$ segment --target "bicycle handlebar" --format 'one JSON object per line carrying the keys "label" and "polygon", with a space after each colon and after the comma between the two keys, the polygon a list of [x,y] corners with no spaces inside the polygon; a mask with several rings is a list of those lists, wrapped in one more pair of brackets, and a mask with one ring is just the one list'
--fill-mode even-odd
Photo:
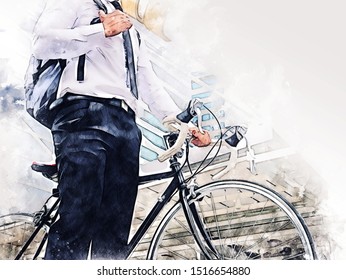
{"label": "bicycle handlebar", "polygon": [[[197,115],[198,127],[201,133],[204,133],[201,126],[202,120],[201,108],[203,104],[200,100],[196,99],[192,99],[189,103],[187,108],[176,116],[172,116],[168,118],[164,119],[163,123],[171,132],[179,131],[178,136],[174,145],[157,157],[161,163],[179,152],[182,147],[187,136],[189,131],[188,123]],[[232,135],[224,139],[230,149],[234,149],[231,153],[231,158],[230,158],[228,166],[223,170],[218,173],[213,175],[213,178],[221,177],[236,165],[237,159],[237,154],[236,150],[239,142],[244,138],[246,142],[247,155],[246,158],[250,163],[250,170],[252,173],[256,173],[255,166],[255,156],[253,150],[249,146],[247,140],[244,136],[248,128],[241,126],[234,126],[230,127],[233,128]],[[230,131],[232,129],[227,129]]]}
{"label": "bicycle handlebar", "polygon": [[162,123],[171,131],[179,131],[178,137],[174,145],[159,155],[158,158],[159,161],[162,162],[166,160],[175,154],[178,153],[181,148],[182,147],[187,136],[189,131],[188,125],[186,123],[180,122],[178,128],[176,125],[178,122],[176,118],[174,117],[170,117],[172,118],[168,118]]}
{"label": "bicycle handlebar", "polygon": [[163,125],[173,132],[175,131],[179,131],[178,137],[174,145],[158,156],[158,161],[162,162],[166,160],[178,152],[182,147],[187,136],[189,131],[188,124],[197,114],[198,118],[198,127],[201,132],[204,133],[201,127],[201,113],[200,108],[204,105],[201,101],[197,99],[192,99],[189,103],[187,108],[176,116],[171,116],[164,119]]}

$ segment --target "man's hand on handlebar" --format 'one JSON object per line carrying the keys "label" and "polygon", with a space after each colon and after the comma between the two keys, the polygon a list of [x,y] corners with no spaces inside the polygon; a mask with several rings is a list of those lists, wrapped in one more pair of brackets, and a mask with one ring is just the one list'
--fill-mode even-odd
{"label": "man's hand on handlebar", "polygon": [[208,146],[211,142],[210,133],[209,135],[208,131],[204,131],[203,133],[197,128],[190,128],[189,130],[192,135],[191,143],[196,146],[200,147],[204,147]]}
{"label": "man's hand on handlebar", "polygon": [[[171,131],[179,131],[179,135],[175,142],[175,144],[165,151],[158,156],[158,160],[161,162],[167,159],[177,153],[181,148],[184,143],[187,136],[189,132],[193,135],[192,143],[197,146],[202,147],[206,146],[210,144],[210,138],[209,134],[201,129],[201,111],[200,109],[203,104],[197,99],[194,99],[190,101],[187,109],[177,115],[172,115],[168,116],[163,119],[163,125]],[[198,127],[191,131],[188,124],[194,116],[198,116]]]}

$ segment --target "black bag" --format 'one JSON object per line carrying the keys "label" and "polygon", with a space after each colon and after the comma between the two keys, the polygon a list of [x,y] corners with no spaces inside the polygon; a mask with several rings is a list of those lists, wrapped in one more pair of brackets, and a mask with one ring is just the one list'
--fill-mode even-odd
{"label": "black bag", "polygon": [[[36,58],[32,55],[30,59],[28,68],[26,74],[24,87],[25,91],[25,97],[26,111],[35,119],[43,125],[50,129],[51,129],[55,116],[55,111],[50,109],[51,104],[56,100],[57,93],[62,73],[66,65],[66,59],[50,59],[45,61]],[[84,81],[84,69],[86,56],[83,54],[79,58],[77,73],[77,80],[80,82]],[[107,12],[106,8],[100,0],[93,0],[100,10],[101,9]],[[95,24],[100,22],[98,17],[91,21],[91,24]],[[137,32],[138,41],[140,46],[141,42],[139,33]]]}
{"label": "black bag", "polygon": [[[55,112],[50,109],[51,104],[56,100],[58,87],[59,87],[60,79],[63,71],[66,65],[66,60],[62,59],[50,59],[45,61],[37,59],[33,54],[30,59],[25,78],[24,88],[25,92],[25,103],[26,111],[37,121],[51,130],[55,116]],[[84,69],[85,55],[80,55],[78,66],[77,81],[84,81]],[[94,0],[100,9],[106,9],[102,2]],[[91,23],[91,24],[96,23],[96,21]]]}
{"label": "black bag", "polygon": [[45,61],[36,58],[32,55],[30,59],[28,68],[26,74],[24,87],[25,91],[25,99],[26,111],[35,119],[47,128],[51,128],[54,120],[54,112],[49,109],[50,105],[56,100],[57,91],[59,86],[61,75],[66,65],[66,60],[60,59],[53,59]]}

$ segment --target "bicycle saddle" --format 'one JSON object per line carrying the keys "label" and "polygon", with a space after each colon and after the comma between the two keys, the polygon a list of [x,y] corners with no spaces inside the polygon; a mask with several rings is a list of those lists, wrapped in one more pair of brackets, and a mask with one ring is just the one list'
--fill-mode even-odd
{"label": "bicycle saddle", "polygon": [[32,162],[31,169],[42,174],[45,177],[56,182],[58,181],[58,174],[57,165],[54,163]]}

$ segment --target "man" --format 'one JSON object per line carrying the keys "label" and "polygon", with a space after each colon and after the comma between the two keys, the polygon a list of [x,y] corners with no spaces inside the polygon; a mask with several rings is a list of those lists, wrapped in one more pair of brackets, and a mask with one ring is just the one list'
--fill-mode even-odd
{"label": "man", "polygon": [[[52,129],[59,179],[59,192],[61,200],[58,220],[50,229],[45,259],[86,259],[90,250],[93,259],[125,259],[124,249],[127,243],[137,193],[141,134],[135,122],[135,116],[138,109],[138,100],[143,100],[159,119],[180,111],[168,95],[159,85],[153,72],[145,50],[145,43],[140,41],[129,17],[106,0],[102,0],[102,4],[107,8],[107,14],[100,10],[93,0],[49,0],[35,27],[33,47],[35,56],[39,59],[66,59],[66,66],[61,78],[58,93],[59,102],[55,105],[56,116]],[[137,93],[133,90],[129,63],[127,59],[131,55],[124,45],[127,30],[132,42],[133,60],[135,65]]]}

